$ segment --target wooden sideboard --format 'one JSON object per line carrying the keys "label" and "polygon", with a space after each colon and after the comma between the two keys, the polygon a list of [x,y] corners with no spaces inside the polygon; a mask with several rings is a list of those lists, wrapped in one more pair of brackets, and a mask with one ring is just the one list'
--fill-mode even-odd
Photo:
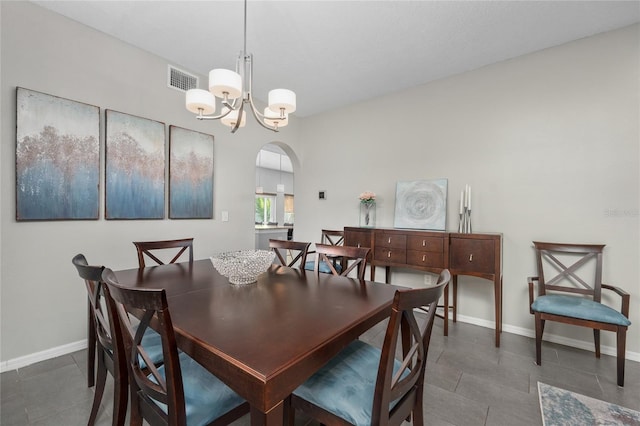
{"label": "wooden sideboard", "polygon": [[[370,267],[371,280],[375,282],[376,266],[386,267],[385,282],[389,283],[391,267],[408,268],[433,273],[439,273],[448,267],[452,275],[453,301],[451,308],[453,321],[457,322],[457,305],[458,275],[464,275],[478,277],[492,281],[494,285],[495,335],[495,346],[500,347],[500,334],[502,330],[502,234],[497,233],[485,234],[468,234],[421,230],[378,228],[344,227],[345,245],[371,248]],[[447,287],[444,294],[444,334],[448,335],[449,292]]]}

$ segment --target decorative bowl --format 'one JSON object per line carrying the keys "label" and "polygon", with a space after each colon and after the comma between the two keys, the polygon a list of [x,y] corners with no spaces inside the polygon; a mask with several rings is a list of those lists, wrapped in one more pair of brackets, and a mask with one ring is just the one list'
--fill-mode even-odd
{"label": "decorative bowl", "polygon": [[274,251],[260,250],[241,250],[243,251],[226,252],[216,254],[210,257],[214,267],[220,274],[228,278],[230,283],[238,285],[243,285],[256,282],[259,275],[267,270],[273,262],[275,255]]}

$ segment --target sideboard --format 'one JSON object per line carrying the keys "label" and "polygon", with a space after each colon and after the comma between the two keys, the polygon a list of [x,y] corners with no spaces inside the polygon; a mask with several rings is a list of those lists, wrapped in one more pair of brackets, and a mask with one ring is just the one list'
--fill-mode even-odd
{"label": "sideboard", "polygon": [[[349,227],[344,227],[345,245],[371,248],[369,263],[371,280],[375,282],[376,266],[386,267],[385,283],[389,283],[391,267],[413,269],[433,273],[439,273],[444,269],[449,269],[452,275],[453,301],[451,307],[453,321],[457,322],[457,303],[458,275],[464,275],[478,277],[492,281],[494,285],[495,335],[495,346],[500,347],[500,334],[502,330],[502,233],[475,234],[453,233],[448,232],[405,229]],[[449,292],[447,287],[444,294],[444,334],[448,335]]]}

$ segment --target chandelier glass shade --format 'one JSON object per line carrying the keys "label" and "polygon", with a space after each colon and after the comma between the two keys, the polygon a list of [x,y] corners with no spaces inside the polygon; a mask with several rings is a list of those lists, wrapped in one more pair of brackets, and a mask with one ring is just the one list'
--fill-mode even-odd
{"label": "chandelier glass shade", "polygon": [[[246,126],[246,114],[245,107],[249,109],[260,125],[272,131],[277,131],[288,124],[288,115],[296,110],[296,93],[287,89],[273,89],[268,94],[268,105],[261,113],[255,105],[252,94],[252,81],[253,55],[246,52],[246,34],[247,0],[244,0],[244,47],[237,59],[235,72],[227,69],[214,69],[209,72],[209,90],[195,89],[188,90],[186,94],[186,109],[195,114],[198,120],[219,120],[225,125],[230,127],[233,134],[238,128]],[[216,116],[216,97],[222,106],[220,114]]]}

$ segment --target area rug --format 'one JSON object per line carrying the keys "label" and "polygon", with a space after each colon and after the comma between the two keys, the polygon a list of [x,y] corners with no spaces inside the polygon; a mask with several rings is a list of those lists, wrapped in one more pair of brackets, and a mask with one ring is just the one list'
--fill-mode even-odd
{"label": "area rug", "polygon": [[617,405],[542,383],[538,381],[538,389],[543,425],[548,426],[565,426],[608,425],[640,426],[640,412]]}

